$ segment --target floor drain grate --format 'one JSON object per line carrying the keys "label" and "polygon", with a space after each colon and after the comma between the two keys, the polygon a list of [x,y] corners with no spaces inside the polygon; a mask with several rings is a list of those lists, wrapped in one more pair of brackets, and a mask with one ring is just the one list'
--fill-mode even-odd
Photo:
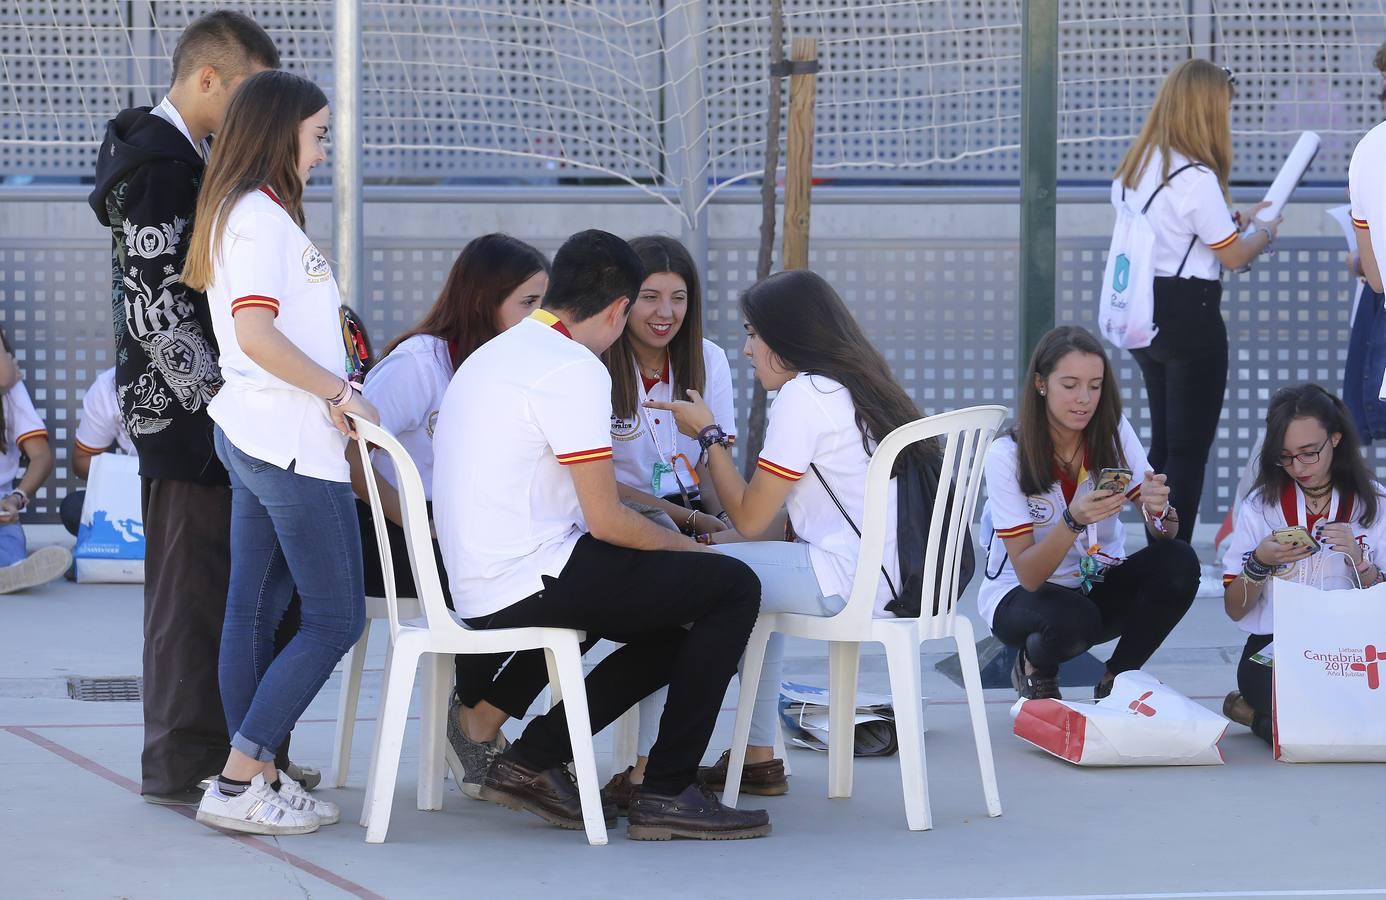
{"label": "floor drain grate", "polygon": [[142,677],[110,677],[108,678],[68,678],[68,692],[70,699],[99,702],[124,701],[142,701]]}

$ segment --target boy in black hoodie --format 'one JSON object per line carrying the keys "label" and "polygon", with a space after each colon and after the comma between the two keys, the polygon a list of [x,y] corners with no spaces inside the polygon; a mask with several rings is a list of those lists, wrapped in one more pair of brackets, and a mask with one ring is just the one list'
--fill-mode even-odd
{"label": "boy in black hoodie", "polygon": [[174,51],[172,88],[159,106],[127,109],[111,120],[97,160],[95,186],[89,201],[98,219],[112,231],[112,297],[116,350],[116,386],[123,419],[139,454],[146,539],[143,682],[145,737],[142,759],[142,795],[150,802],[196,806],[201,798],[198,781],[219,770],[227,752],[228,740],[218,687],[217,662],[229,574],[229,526],[231,495],[227,474],[215,455],[207,404],[222,384],[206,298],[180,282],[201,179],[209,151],[208,136],[220,127],[235,87],[250,74],[280,65],[277,48],[262,28],[247,15],[220,9],[194,20],[182,34]]}

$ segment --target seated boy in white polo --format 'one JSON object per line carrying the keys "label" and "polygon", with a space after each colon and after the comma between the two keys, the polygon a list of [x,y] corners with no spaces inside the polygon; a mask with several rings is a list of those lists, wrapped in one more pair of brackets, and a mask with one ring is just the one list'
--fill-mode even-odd
{"label": "seated boy in white polo", "polygon": [[[629,836],[641,839],[758,837],[771,830],[766,812],[728,809],[696,781],[697,767],[708,745],[724,693],[759,612],[760,582],[747,566],[645,519],[619,502],[610,444],[611,380],[598,356],[621,334],[644,275],[638,256],[623,240],[603,231],[588,231],[572,236],[556,254],[543,309],[475,351],[458,370],[445,394],[435,431],[434,513],[456,611],[473,628],[540,626],[575,628],[624,643],[586,678],[592,730],[598,732],[655,689],[669,684],[668,699],[644,780],[631,801]],[[480,789],[482,798],[532,812],[561,827],[582,828],[580,800],[564,765],[573,758],[563,711],[557,709],[535,720],[491,766]]]}

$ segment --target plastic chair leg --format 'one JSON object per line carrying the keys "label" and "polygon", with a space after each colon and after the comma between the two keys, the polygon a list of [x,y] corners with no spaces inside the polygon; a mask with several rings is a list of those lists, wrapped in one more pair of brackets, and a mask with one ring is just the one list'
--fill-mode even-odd
{"label": "plastic chair leg", "polygon": [[898,735],[902,785],[907,822],[910,831],[929,830],[932,826],[928,791],[922,715],[922,679],[918,633],[914,628],[903,627],[894,630],[884,641]]}
{"label": "plastic chair leg", "polygon": [[746,644],[741,672],[738,698],[732,736],[726,781],[722,801],[725,806],[735,807],[739,798],[739,791],[759,681],[769,638],[772,631],[770,623],[763,618],[758,620]]}
{"label": "plastic chair leg", "polygon": [[597,777],[587,698],[583,681],[583,669],[576,639],[545,650],[550,670],[556,674],[555,683],[560,684],[559,691],[565,700],[564,706],[580,797],[585,829],[590,844],[594,846],[606,845],[608,839]]}
{"label": "plastic chair leg", "polygon": [[[392,667],[394,652],[393,639],[387,645],[379,699],[371,753],[364,795],[368,798],[372,795],[376,774],[376,761],[379,757],[381,734],[381,717],[385,709],[388,697],[389,675]],[[363,803],[360,824],[364,827],[369,826],[370,803]]]}
{"label": "plastic chair leg", "polygon": [[413,684],[420,656],[417,652],[399,652],[397,647],[386,675],[387,684],[386,697],[377,725],[378,739],[377,751],[372,763],[374,777],[370,792],[366,799],[366,815],[368,822],[366,839],[367,843],[382,843],[385,839],[390,820]]}
{"label": "plastic chair leg", "polygon": [[333,776],[333,787],[340,788],[346,786],[358,707],[361,683],[372,623],[368,621],[359,639],[342,660],[342,676],[334,741]]}
{"label": "plastic chair leg", "polygon": [[444,765],[444,749],[446,741],[445,720],[453,667],[451,654],[424,654],[421,661],[422,681],[421,689],[419,771],[417,790],[417,805],[420,810],[442,810]]}
{"label": "plastic chair leg", "polygon": [[985,701],[976,653],[972,623],[959,613],[955,621],[954,632],[969,709],[988,815],[994,817],[1002,815],[985,706]]}
{"label": "plastic chair leg", "polygon": [[786,777],[789,777],[793,775],[791,764],[786,749],[784,738],[782,725],[777,721],[775,730],[774,745],[774,756],[782,760]]}
{"label": "plastic chair leg", "polygon": [[638,736],[641,722],[640,709],[638,703],[625,712],[616,722],[613,740],[613,749],[610,774],[615,775],[623,772],[638,759]]}
{"label": "plastic chair leg", "polygon": [[852,794],[856,697],[860,648],[860,643],[832,641],[829,650],[829,776],[828,797],[833,798],[848,798]]}

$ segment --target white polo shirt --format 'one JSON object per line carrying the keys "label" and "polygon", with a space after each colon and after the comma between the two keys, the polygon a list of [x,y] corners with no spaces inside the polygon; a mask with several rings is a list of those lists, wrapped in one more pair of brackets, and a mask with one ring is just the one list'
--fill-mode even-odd
{"label": "white polo shirt", "polygon": [[[1312,531],[1323,522],[1349,522],[1353,527],[1353,532],[1365,559],[1381,563],[1386,561],[1376,552],[1376,548],[1386,548],[1386,491],[1377,484],[1378,509],[1375,521],[1369,526],[1360,524],[1361,504],[1344,498],[1335,489],[1324,517],[1308,517],[1303,492],[1293,482],[1274,503],[1268,502],[1259,491],[1252,492],[1237,508],[1234,528],[1222,560],[1224,588],[1241,574],[1248,555],[1275,530],[1300,524]],[[1326,589],[1355,588],[1357,583],[1349,562],[1341,555],[1330,550],[1320,550],[1284,574],[1270,579],[1257,601],[1236,624],[1240,629],[1251,634],[1268,635],[1273,634],[1272,593],[1276,582],[1282,578]]]}
{"label": "white polo shirt", "polygon": [[1358,143],[1353,153],[1349,167],[1348,180],[1352,219],[1357,229],[1367,232],[1379,266],[1386,268],[1386,121],[1370,130]]}
{"label": "white polo shirt", "polygon": [[542,576],[558,577],[578,540],[587,530],[568,465],[610,458],[611,379],[603,363],[586,347],[571,339],[553,314],[542,309],[473,352],[459,368],[445,394],[434,433],[434,455],[445,463],[434,470],[433,485],[435,523],[456,610],[462,618],[489,615],[543,589]]}
{"label": "white polo shirt", "polygon": [[[658,490],[652,483],[655,462],[670,463],[673,457],[682,454],[676,466],[686,488],[693,488],[686,470],[696,465],[701,452],[697,441],[679,433],[673,415],[660,410],[646,410],[642,404],[647,400],[666,402],[687,397],[672,398],[674,378],[666,367],[663,377],[646,392],[638,366],[632,361],[636,376],[637,406],[634,417],[625,419],[612,415],[610,431],[617,481],[661,497],[678,493],[678,483],[671,474],[663,474]],[[704,397],[716,420],[731,437],[735,438],[736,416],[729,363],[725,351],[705,338],[702,343],[705,375]]]}
{"label": "white polo shirt", "polygon": [[88,454],[96,455],[104,452],[115,444],[123,454],[134,455],[136,451],[123,422],[118,401],[115,379],[115,367],[100,372],[83,396],[81,417],[74,436],[77,447]]}
{"label": "white polo shirt", "polygon": [[21,473],[20,463],[23,443],[39,437],[47,438],[48,434],[43,420],[35,409],[23,381],[19,381],[6,391],[3,398],[5,437],[4,451],[0,455],[0,497],[10,492]]}
{"label": "white polo shirt", "polygon": [[[1061,516],[1075,498],[1094,490],[1098,472],[1090,472],[1075,484],[1058,477],[1043,495],[1025,495],[1020,490],[1018,472],[1018,446],[1011,434],[997,438],[988,451],[984,469],[988,499],[981,520],[981,537],[987,544],[987,563],[978,596],[979,612],[990,625],[999,602],[1020,583],[1006,549],[1004,539],[1032,533],[1037,544],[1054,528],[1068,530]],[[1125,559],[1125,528],[1120,518],[1114,516],[1088,527],[1083,533],[1075,535],[1063,560],[1047,582],[1069,588],[1080,587],[1080,559],[1096,544],[1098,559],[1105,564],[1118,564]],[[1123,416],[1118,435],[1126,462],[1134,477],[1126,495],[1133,501],[1139,499],[1141,484],[1149,465],[1146,453],[1130,423]]]}
{"label": "white polo shirt", "polygon": [[[822,375],[802,373],[781,387],[769,411],[765,442],[757,464],[759,469],[794,483],[785,503],[797,540],[808,545],[810,560],[823,595],[849,598],[860,548],[859,536],[831,498],[823,483],[827,483],[859,529],[862,524],[869,459],[855,417],[855,408],[849,391],[837,381]],[[894,525],[897,514],[896,491],[893,478],[889,492],[888,522],[883,563],[897,589],[900,585]],[[884,607],[893,599],[885,577],[880,577],[875,606],[876,616],[889,616]],[[817,467],[823,481],[812,473],[810,465]]]}
{"label": "white polo shirt", "polygon": [[[434,456],[433,438],[442,401],[454,372],[447,342],[435,336],[420,334],[406,339],[373,367],[366,377],[363,392],[379,411],[382,427],[394,435],[409,453],[421,476],[426,497],[431,500]],[[384,454],[376,453],[374,460],[375,468],[388,483],[397,487],[397,477],[394,466]]]}
{"label": "white polo shirt", "polygon": [[[1181,154],[1172,153],[1169,183],[1158,193],[1146,214],[1146,218],[1155,234],[1155,277],[1175,276],[1215,280],[1221,278],[1221,266],[1213,252],[1234,244],[1239,234],[1214,170],[1203,165],[1172,174],[1191,161]],[[1149,197],[1159,184],[1163,173],[1162,154],[1156,149],[1149,162],[1135,191],[1139,197]],[[1120,181],[1114,183],[1114,192],[1120,197]]]}
{"label": "white polo shirt", "polygon": [[267,188],[242,197],[230,212],[207,296],[220,353],[220,365],[225,384],[208,407],[211,416],[236,448],[251,456],[305,476],[348,483],[349,470],[345,457],[346,438],[333,426],[326,401],[268,373],[241,351],[235,332],[234,313],[242,308],[259,307],[275,312],[275,327],[316,363],[345,378],[347,361],[339,291],[328,262]]}

